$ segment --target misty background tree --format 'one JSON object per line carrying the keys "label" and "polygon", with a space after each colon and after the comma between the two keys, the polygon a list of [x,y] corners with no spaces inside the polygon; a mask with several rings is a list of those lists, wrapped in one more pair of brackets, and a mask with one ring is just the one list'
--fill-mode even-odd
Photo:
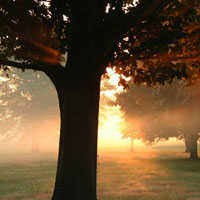
{"label": "misty background tree", "polygon": [[[166,0],[155,0],[151,1],[141,0],[136,2],[127,0],[78,1],[66,0],[51,0],[47,1],[35,0],[8,0],[0,2],[0,44],[1,48],[0,59],[1,66],[9,66],[24,69],[30,69],[42,71],[50,78],[56,89],[58,94],[61,122],[59,153],[57,172],[54,193],[52,199],[57,200],[67,199],[72,200],[96,200],[97,129],[98,125],[99,96],[101,75],[105,72],[107,66],[115,66],[118,73],[127,77],[132,76],[136,84],[145,83],[149,85],[160,83],[170,82],[175,78],[184,78],[189,80],[193,78],[194,72],[199,71],[198,65],[199,61],[199,3],[194,0],[176,0],[172,1]],[[64,65],[60,64],[67,53],[67,59]],[[122,75],[120,84],[126,85]]]}
{"label": "misty background tree", "polygon": [[117,95],[117,100],[112,104],[119,105],[121,110],[124,114],[126,123],[126,127],[123,131],[123,137],[128,138],[142,139],[146,144],[154,144],[162,140],[167,140],[171,137],[175,137],[178,139],[185,139],[186,152],[190,153],[190,159],[198,159],[197,148],[197,141],[199,137],[198,134],[200,131],[199,119],[198,114],[200,110],[199,100],[200,94],[199,85],[199,81],[195,81],[192,85],[186,85],[186,83],[182,81],[174,81],[173,84],[162,86],[157,85],[152,87],[147,87],[144,85],[140,86],[136,86],[132,83],[129,84],[129,89]]}
{"label": "misty background tree", "polygon": [[[57,102],[57,98],[55,95],[55,89],[49,83],[49,79],[42,72],[33,73],[30,71],[26,73],[22,73],[17,69],[13,69],[6,72],[4,71],[0,74],[1,100],[0,104],[2,109],[1,110],[0,126],[1,128],[1,142],[11,142],[14,140],[30,142],[31,139],[31,144],[30,151],[35,153],[39,152],[40,141],[48,140],[45,134],[38,131],[33,132],[34,129],[39,126],[42,121],[44,122],[48,120],[55,120],[59,117],[58,113]],[[49,142],[56,142],[56,135],[55,137],[51,134],[49,134]],[[7,125],[12,123],[12,126]],[[54,126],[54,131],[56,128]]]}

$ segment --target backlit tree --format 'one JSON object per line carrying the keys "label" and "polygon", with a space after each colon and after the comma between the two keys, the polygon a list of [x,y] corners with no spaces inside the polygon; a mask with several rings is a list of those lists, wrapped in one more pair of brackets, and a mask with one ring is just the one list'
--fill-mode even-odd
{"label": "backlit tree", "polygon": [[179,139],[184,139],[186,146],[186,151],[190,154],[190,158],[194,159],[198,158],[197,150],[197,146],[198,134],[200,131],[199,115],[200,107],[198,99],[200,98],[199,81],[188,87],[185,82],[181,81],[176,81],[169,85],[161,86],[146,87],[145,85],[140,86],[136,86],[132,83],[130,83],[129,89],[117,95],[117,99],[114,103],[115,105],[119,105],[121,110],[124,114],[125,119],[126,123],[126,127],[123,133],[123,137],[133,137],[138,139],[142,139],[145,143],[152,144],[156,143],[161,140],[167,140],[171,137],[175,137]]}
{"label": "backlit tree", "polygon": [[[21,141],[26,140],[26,143],[29,139],[33,145],[30,148],[32,152],[39,152],[39,138],[47,139],[44,133],[37,131],[33,132],[32,130],[36,127],[42,122],[44,122],[47,120],[53,120],[58,119],[57,99],[54,88],[49,83],[48,77],[47,77],[42,73],[33,73],[31,72],[27,73],[23,73],[16,69],[13,69],[7,73],[3,72],[0,75],[0,79],[3,79],[0,83],[1,93],[1,100],[0,104],[1,108],[0,128],[1,126],[1,142],[16,140]],[[56,135],[56,129],[54,129]],[[49,139],[51,136],[49,133]],[[12,126],[9,125],[12,124]]]}
{"label": "backlit tree", "polygon": [[[193,78],[194,67],[198,69],[199,55],[199,2],[194,0],[154,0],[150,1],[144,0],[137,1],[137,6],[134,1],[126,0],[77,1],[67,0],[0,0],[0,65],[5,66],[17,67],[23,70],[30,69],[42,71],[51,79],[58,93],[61,122],[60,140],[58,164],[53,200],[96,200],[96,181],[97,135],[99,102],[100,84],[101,77],[107,66],[116,66],[117,72],[126,76],[132,76],[136,85],[144,82],[149,85],[160,83],[171,82],[175,77],[189,79]],[[60,65],[63,60],[64,55],[68,55],[65,64]],[[122,76],[121,84],[126,85]]]}

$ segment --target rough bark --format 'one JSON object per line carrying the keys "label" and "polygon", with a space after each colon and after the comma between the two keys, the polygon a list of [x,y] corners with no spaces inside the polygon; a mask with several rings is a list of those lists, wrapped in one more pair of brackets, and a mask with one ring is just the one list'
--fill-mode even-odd
{"label": "rough bark", "polygon": [[63,79],[57,80],[58,84],[56,86],[58,94],[61,117],[61,124],[60,139],[58,163],[57,170],[56,181],[52,200],[96,200],[96,175],[97,153],[97,139],[98,119],[100,84],[101,75],[97,73],[92,75],[84,76],[76,75],[68,73],[67,78],[68,80]]}
{"label": "rough bark", "polygon": [[192,160],[197,159],[198,159],[197,143],[198,138],[197,134],[191,134],[190,141],[190,159],[194,159]]}

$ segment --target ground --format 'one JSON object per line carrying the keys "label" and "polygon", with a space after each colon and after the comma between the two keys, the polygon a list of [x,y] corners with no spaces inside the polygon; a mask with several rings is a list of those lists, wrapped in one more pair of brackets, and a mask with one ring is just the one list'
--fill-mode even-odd
{"label": "ground", "polygon": [[[200,160],[196,161],[190,161],[187,154],[183,153],[167,152],[138,152],[134,153],[124,152],[105,152],[99,154],[98,160],[97,187],[98,200],[183,200],[200,200]],[[0,155],[0,200],[50,200],[53,189],[56,169],[56,155],[42,154],[38,156],[26,154],[21,154],[15,155]]]}

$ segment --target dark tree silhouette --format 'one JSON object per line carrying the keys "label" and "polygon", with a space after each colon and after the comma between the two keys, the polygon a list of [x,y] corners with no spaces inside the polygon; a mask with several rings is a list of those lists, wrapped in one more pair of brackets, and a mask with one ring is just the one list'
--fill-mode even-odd
{"label": "dark tree silhouette", "polygon": [[[193,66],[199,59],[199,39],[198,35],[199,27],[199,3],[194,0],[176,0],[172,1],[166,0],[140,0],[136,6],[133,1],[123,0],[82,1],[62,0],[50,0],[46,1],[36,0],[7,0],[0,2],[0,43],[1,49],[0,60],[1,66],[10,66],[25,69],[39,70],[45,72],[54,84],[58,94],[61,120],[61,127],[58,165],[53,200],[96,200],[96,194],[97,128],[98,124],[99,97],[101,76],[108,65],[116,67],[117,72],[126,76],[132,76],[136,84],[145,82],[149,85],[160,83],[171,82],[175,77],[188,79],[192,78]],[[63,55],[67,53],[67,62],[62,67],[61,63]],[[123,78],[120,83],[125,85]]]}

